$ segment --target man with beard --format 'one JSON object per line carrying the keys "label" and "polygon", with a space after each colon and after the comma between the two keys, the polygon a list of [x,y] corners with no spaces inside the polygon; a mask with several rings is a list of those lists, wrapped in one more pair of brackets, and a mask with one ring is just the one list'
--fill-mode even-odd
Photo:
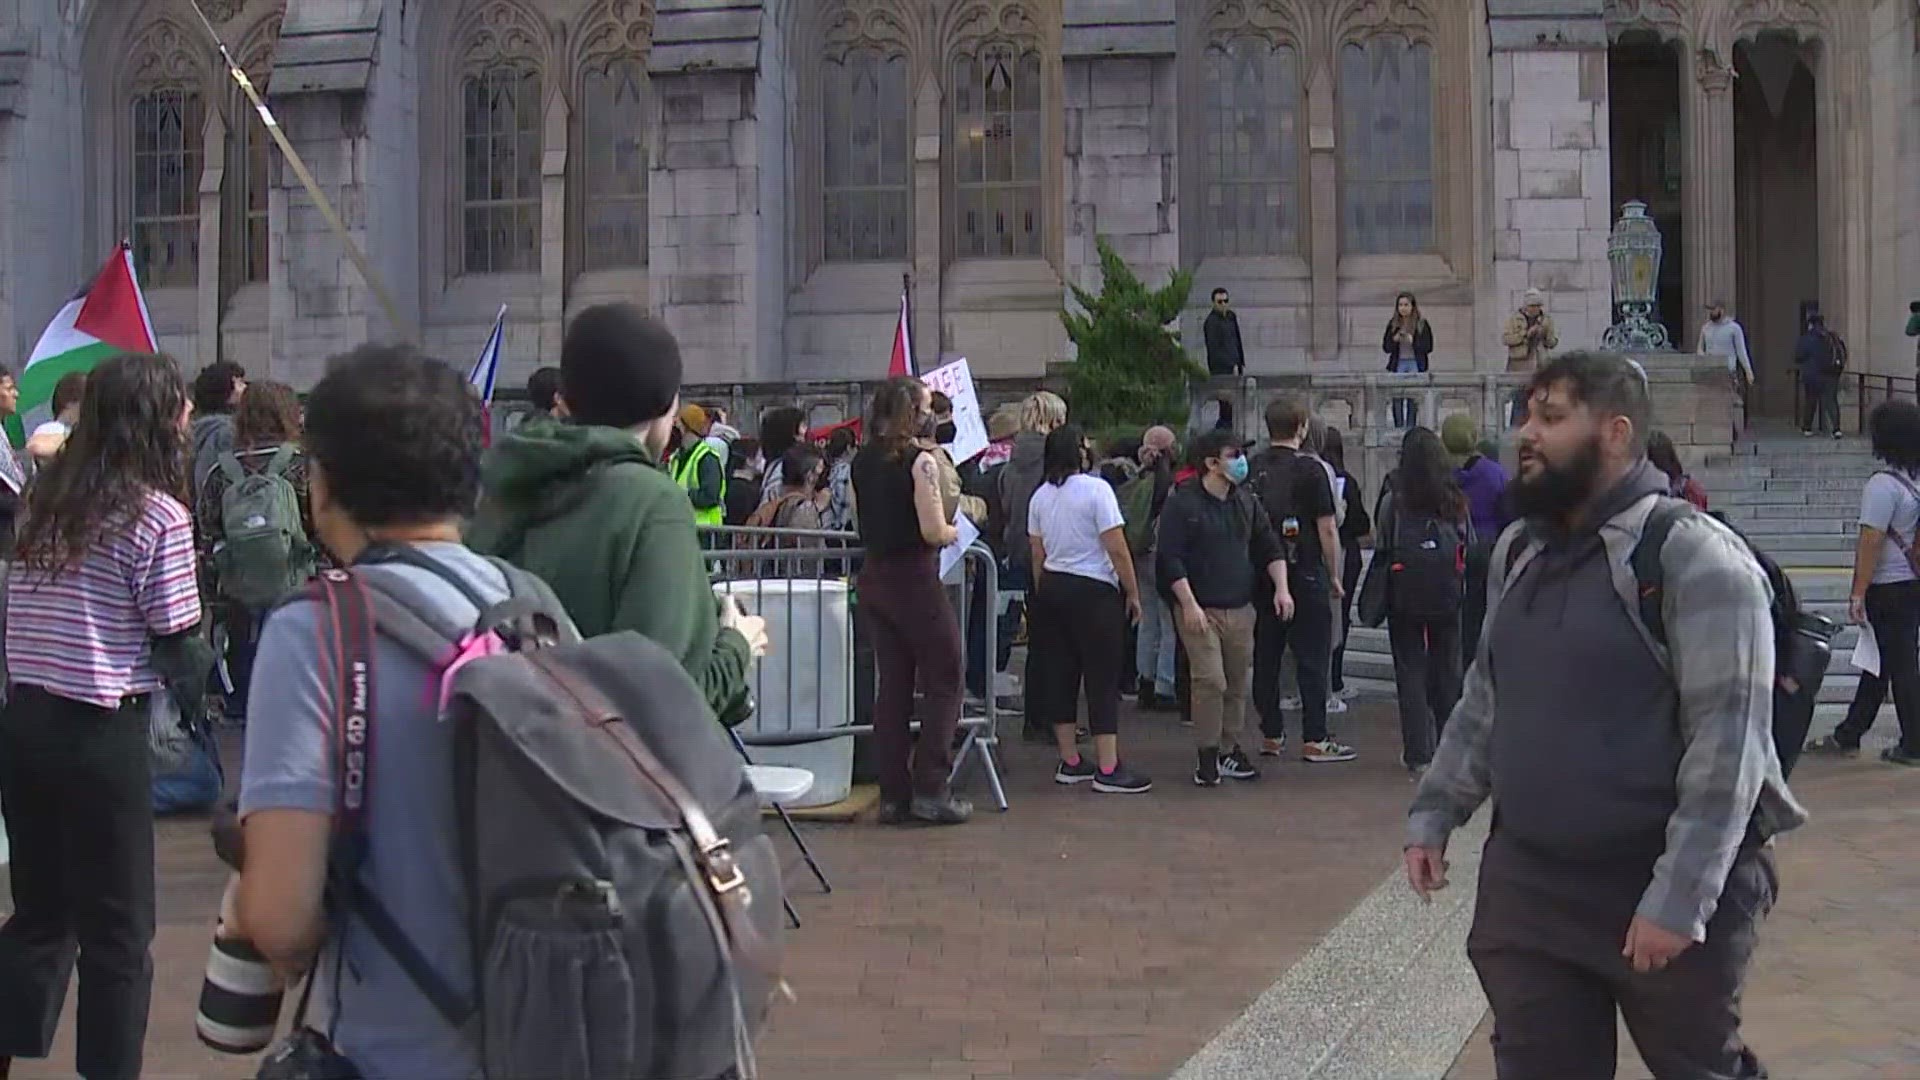
{"label": "man with beard", "polygon": [[1777,890],[1770,839],[1806,820],[1784,784],[1772,736],[1773,637],[1767,581],[1741,539],[1703,513],[1677,519],[1661,550],[1663,649],[1640,619],[1631,554],[1668,484],[1644,457],[1652,413],[1643,370],[1618,354],[1575,352],[1555,358],[1531,379],[1512,495],[1523,520],[1505,530],[1492,556],[1485,634],[1436,756],[1412,803],[1405,857],[1410,884],[1423,898],[1446,885],[1447,838],[1490,796],[1496,803],[1467,947],[1495,1015],[1495,1058],[1499,1080],[1575,1080],[1613,1076],[1617,1009],[1655,1077],[1735,1080],[1765,1076],[1738,1032],[1740,991],[1763,917]]}

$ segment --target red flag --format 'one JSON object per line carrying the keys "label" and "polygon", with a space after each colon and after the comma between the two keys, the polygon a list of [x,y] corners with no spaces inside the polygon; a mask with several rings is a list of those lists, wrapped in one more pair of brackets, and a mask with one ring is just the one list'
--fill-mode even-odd
{"label": "red flag", "polygon": [[74,322],[74,328],[124,352],[149,353],[156,351],[157,347],[146,305],[134,273],[130,250],[124,245],[107,261],[87,292],[85,300]]}
{"label": "red flag", "polygon": [[912,352],[910,329],[910,293],[903,287],[899,316],[893,341],[888,374],[890,378],[917,374]]}

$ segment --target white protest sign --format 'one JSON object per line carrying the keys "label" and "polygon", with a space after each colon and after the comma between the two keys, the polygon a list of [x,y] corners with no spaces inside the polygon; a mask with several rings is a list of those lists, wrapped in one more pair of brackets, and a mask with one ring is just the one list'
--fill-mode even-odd
{"label": "white protest sign", "polygon": [[921,376],[921,380],[930,390],[945,393],[953,404],[953,419],[956,426],[956,436],[948,450],[956,464],[966,462],[985,451],[989,444],[988,433],[975,388],[968,361],[962,358]]}
{"label": "white protest sign", "polygon": [[946,581],[963,559],[965,554],[979,537],[979,530],[964,513],[956,513],[954,524],[958,532],[958,537],[954,543],[942,549],[940,553],[939,572],[942,580]]}

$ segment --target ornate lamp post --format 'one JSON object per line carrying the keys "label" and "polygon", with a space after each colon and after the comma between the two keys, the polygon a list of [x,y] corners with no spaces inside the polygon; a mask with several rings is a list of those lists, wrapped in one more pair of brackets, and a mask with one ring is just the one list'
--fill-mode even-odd
{"label": "ornate lamp post", "polygon": [[1620,320],[1605,331],[1602,340],[1603,347],[1619,351],[1669,351],[1672,347],[1666,327],[1653,317],[1663,249],[1663,242],[1656,223],[1648,216],[1646,203],[1635,200],[1626,202],[1609,238],[1608,253],[1614,299],[1620,310]]}

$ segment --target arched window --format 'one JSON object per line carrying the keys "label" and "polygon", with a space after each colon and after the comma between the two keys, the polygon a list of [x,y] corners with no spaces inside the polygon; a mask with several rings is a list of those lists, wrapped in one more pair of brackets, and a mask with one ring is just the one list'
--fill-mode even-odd
{"label": "arched window", "polygon": [[1202,192],[1204,245],[1209,256],[1258,256],[1296,253],[1300,247],[1300,144],[1301,66],[1295,49],[1257,37],[1240,37],[1207,50],[1202,67],[1205,112],[1204,187]]}
{"label": "arched window", "polygon": [[824,63],[822,96],[824,256],[828,262],[902,260],[908,257],[911,228],[911,146],[907,57],[887,56],[873,49],[855,49]]}
{"label": "arched window", "polygon": [[[270,159],[276,151],[247,96],[229,82],[227,117],[228,150],[223,218],[225,237],[221,272],[229,287],[266,282],[269,275],[269,237],[268,212]],[[266,93],[265,69],[249,64],[247,73],[261,93]]]}
{"label": "arched window", "polygon": [[1043,119],[1042,64],[1039,52],[992,41],[971,54],[958,54],[952,61],[948,98],[952,105],[948,134],[954,196],[952,227],[955,258],[1034,258],[1043,254]]}
{"label": "arched window", "polygon": [[585,163],[581,181],[582,265],[587,271],[647,266],[648,260],[648,189],[650,164],[648,154],[647,76],[644,61],[634,56],[623,56],[589,67],[583,72],[580,99],[582,143],[578,150]]}
{"label": "arched window", "polygon": [[198,193],[204,154],[205,103],[201,87],[196,83],[169,80],[135,84],[129,104],[131,143],[131,239],[136,266],[147,288],[192,287],[198,280],[200,222]]}
{"label": "arched window", "polygon": [[532,272],[539,267],[541,214],[541,76],[529,65],[498,64],[467,72],[460,82],[462,187],[461,266],[466,273]]}
{"label": "arched window", "polygon": [[1422,253],[1435,248],[1434,136],[1432,54],[1429,45],[1393,35],[1380,35],[1344,45],[1340,51],[1338,91],[1342,118],[1341,163],[1342,251],[1353,254]]}

